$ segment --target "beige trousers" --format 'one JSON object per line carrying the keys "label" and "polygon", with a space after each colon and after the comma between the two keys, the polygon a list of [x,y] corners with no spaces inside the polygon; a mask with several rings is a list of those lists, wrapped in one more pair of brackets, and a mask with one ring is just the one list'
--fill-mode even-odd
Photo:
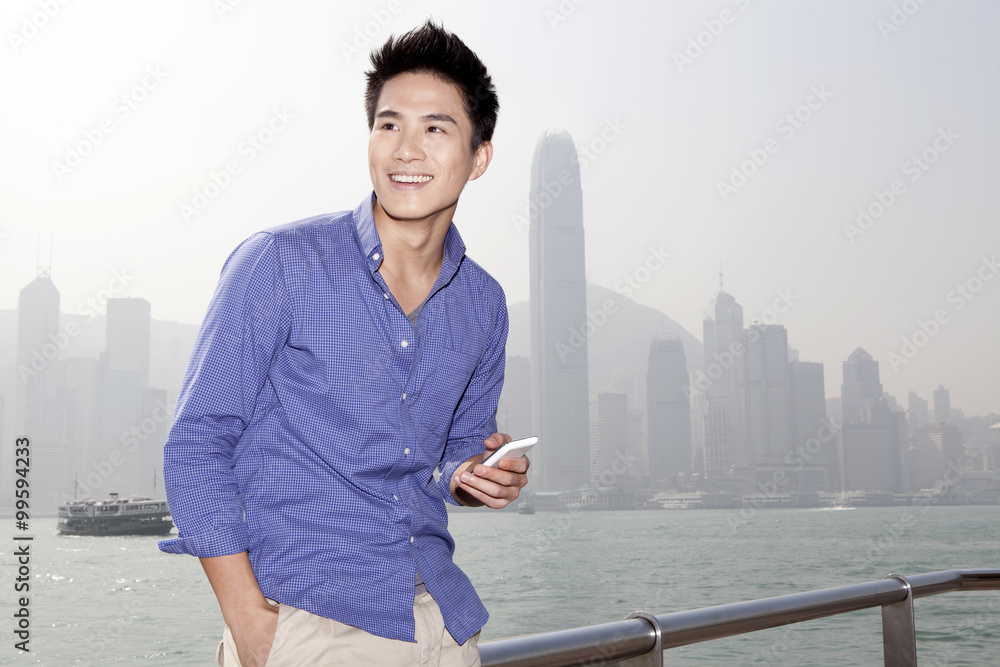
{"label": "beige trousers", "polygon": [[[479,667],[478,633],[462,645],[458,645],[445,628],[439,607],[428,592],[416,595],[414,605],[416,643],[382,638],[345,624],[283,604],[279,605],[278,623],[271,651],[264,667],[324,667],[338,665],[387,667],[392,666]],[[241,667],[231,632],[227,625],[215,658],[219,667]]]}

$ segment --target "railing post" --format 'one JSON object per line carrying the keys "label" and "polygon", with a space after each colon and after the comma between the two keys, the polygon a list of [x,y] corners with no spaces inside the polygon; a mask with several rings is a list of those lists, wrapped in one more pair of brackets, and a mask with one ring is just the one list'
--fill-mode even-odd
{"label": "railing post", "polygon": [[627,616],[624,620],[635,618],[642,618],[651,624],[654,630],[655,637],[655,641],[654,645],[648,653],[621,661],[614,663],[618,667],[663,667],[663,655],[661,631],[659,623],[655,615],[645,612],[633,612]]}
{"label": "railing post", "polygon": [[889,574],[886,579],[893,578],[902,582],[906,590],[906,597],[902,601],[882,606],[882,619],[884,662],[885,667],[917,667],[917,659],[912,587],[909,582],[904,576],[896,574]]}

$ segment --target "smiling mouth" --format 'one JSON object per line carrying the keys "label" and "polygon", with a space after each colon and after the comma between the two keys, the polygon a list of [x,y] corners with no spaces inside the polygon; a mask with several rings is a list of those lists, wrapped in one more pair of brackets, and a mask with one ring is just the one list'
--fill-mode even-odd
{"label": "smiling mouth", "polygon": [[418,175],[396,174],[390,174],[390,179],[395,182],[402,183],[424,183],[430,181],[434,177],[427,175]]}

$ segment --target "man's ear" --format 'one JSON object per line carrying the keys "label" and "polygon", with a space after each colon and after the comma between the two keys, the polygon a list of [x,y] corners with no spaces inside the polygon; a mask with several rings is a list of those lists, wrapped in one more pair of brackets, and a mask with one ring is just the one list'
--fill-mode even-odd
{"label": "man's ear", "polygon": [[491,161],[493,156],[493,147],[491,141],[484,141],[477,150],[474,157],[475,163],[473,168],[469,176],[468,181],[477,180],[485,172]]}

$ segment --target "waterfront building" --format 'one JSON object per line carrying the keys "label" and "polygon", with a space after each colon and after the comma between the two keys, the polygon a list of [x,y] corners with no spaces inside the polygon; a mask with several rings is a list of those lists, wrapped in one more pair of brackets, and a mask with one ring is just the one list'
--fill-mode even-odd
{"label": "waterfront building", "polygon": [[628,397],[625,393],[601,392],[592,397],[590,411],[590,484],[605,487],[623,485],[629,467],[622,463],[630,460],[629,443],[629,420]]}
{"label": "waterfront building", "polygon": [[908,395],[908,399],[907,416],[910,429],[915,429],[923,427],[930,422],[928,407],[928,402],[912,391]]}
{"label": "waterfront building", "polygon": [[705,472],[709,474],[727,471],[736,461],[735,365],[739,359],[739,351],[734,352],[734,345],[738,344],[743,330],[743,309],[733,296],[724,291],[720,274],[720,289],[711,302],[703,320],[703,345],[704,367],[696,375],[692,384],[693,389],[703,396],[704,405],[703,422],[704,455],[703,462]]}
{"label": "waterfront building", "polygon": [[934,421],[942,424],[951,422],[950,392],[941,385],[938,386],[940,387],[933,392],[934,408]]}
{"label": "waterfront building", "polygon": [[692,458],[690,412],[690,402],[684,389],[689,382],[686,360],[682,343],[674,334],[662,334],[655,337],[650,346],[647,370],[647,404],[649,477],[655,483],[672,480],[679,475],[689,475],[692,471]]}
{"label": "waterfront building", "polygon": [[826,417],[826,403],[823,363],[796,361],[789,362],[790,388],[793,426],[792,459],[799,468],[797,491],[824,491],[832,489],[828,476],[830,460],[836,456],[837,437]]}
{"label": "waterfront building", "polygon": [[548,130],[539,140],[533,157],[529,198],[529,259],[531,334],[531,385],[533,430],[541,442],[533,459],[533,475],[537,489],[545,491],[564,491],[580,487],[589,481],[589,416],[587,320],[582,191],[576,148],[568,132]]}
{"label": "waterfront building", "polygon": [[959,472],[962,468],[962,459],[964,455],[963,437],[958,427],[948,423],[934,422],[914,431],[912,435],[913,476],[916,489],[928,489],[946,486],[954,486],[960,479]]}
{"label": "waterfront building", "polygon": [[787,332],[782,325],[753,324],[743,332],[740,341],[744,351],[735,365],[737,390],[736,395],[736,463],[740,465],[762,466],[781,465],[792,450],[793,426]]}
{"label": "waterfront building", "polygon": [[843,364],[842,407],[843,423],[847,424],[852,422],[865,423],[860,416],[864,401],[881,397],[883,393],[883,389],[879,379],[879,365],[865,349],[858,347]]}

